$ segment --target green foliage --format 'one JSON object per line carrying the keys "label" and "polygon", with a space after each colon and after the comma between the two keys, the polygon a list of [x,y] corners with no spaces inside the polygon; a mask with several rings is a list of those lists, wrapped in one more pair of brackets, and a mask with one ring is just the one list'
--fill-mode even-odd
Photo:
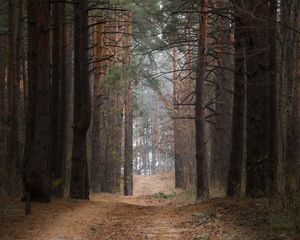
{"label": "green foliage", "polygon": [[159,193],[154,194],[154,198],[159,199],[171,199],[176,197],[176,192],[174,192],[171,194],[167,195],[167,194],[163,192],[159,192]]}
{"label": "green foliage", "polygon": [[154,194],[154,197],[157,199],[167,199],[168,197],[165,193],[161,192]]}
{"label": "green foliage", "polygon": [[160,81],[159,83],[158,79],[154,78],[149,71],[145,71],[143,72],[144,84],[149,87],[154,91],[156,91],[156,92],[160,90]]}
{"label": "green foliage", "polygon": [[117,85],[121,87],[121,89],[125,89],[125,79],[130,79],[132,80],[134,84],[138,78],[139,73],[139,69],[136,66],[132,65],[115,65],[110,68],[108,73],[101,79],[100,84],[100,89],[104,88],[108,86],[112,86],[112,87]]}

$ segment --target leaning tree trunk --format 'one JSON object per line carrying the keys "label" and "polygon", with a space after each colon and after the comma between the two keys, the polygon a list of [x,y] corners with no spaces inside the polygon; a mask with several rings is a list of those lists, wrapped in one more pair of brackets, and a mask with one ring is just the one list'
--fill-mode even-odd
{"label": "leaning tree trunk", "polygon": [[73,138],[72,161],[71,175],[70,192],[70,198],[77,199],[89,199],[89,181],[88,174],[87,151],[87,132],[90,124],[91,116],[91,101],[89,83],[88,58],[88,0],[76,0],[74,6],[74,101]]}
{"label": "leaning tree trunk", "polygon": [[196,84],[196,100],[195,113],[196,135],[196,151],[197,185],[197,199],[208,198],[209,196],[208,176],[207,169],[207,162],[205,156],[205,130],[204,107],[204,91],[206,76],[206,54],[207,44],[208,22],[208,0],[200,0],[199,16],[200,20],[199,22],[198,43],[197,65]]}

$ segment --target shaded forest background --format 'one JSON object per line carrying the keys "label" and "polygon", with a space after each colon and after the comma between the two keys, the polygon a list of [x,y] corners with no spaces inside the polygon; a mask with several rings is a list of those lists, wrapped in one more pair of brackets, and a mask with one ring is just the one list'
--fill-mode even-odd
{"label": "shaded forest background", "polygon": [[34,201],[49,202],[51,198],[67,196],[77,199],[89,199],[89,192],[122,192],[126,195],[133,195],[133,173],[146,175],[175,169],[176,187],[195,190],[198,199],[214,197],[268,197],[280,195],[295,198],[300,189],[300,113],[299,56],[300,2],[296,0],[261,0],[233,1],[227,0],[175,1],[159,0],[140,3],[135,1],[91,1],[1,0],[0,5],[0,161],[1,195],[22,196]]}

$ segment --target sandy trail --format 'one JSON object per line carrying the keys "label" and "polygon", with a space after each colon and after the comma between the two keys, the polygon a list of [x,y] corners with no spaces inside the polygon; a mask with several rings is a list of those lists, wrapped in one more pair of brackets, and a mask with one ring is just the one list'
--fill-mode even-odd
{"label": "sandy trail", "polygon": [[158,176],[134,176],[134,197],[126,197],[106,194],[92,195],[90,201],[55,201],[50,204],[41,204],[33,203],[32,209],[32,215],[25,217],[23,209],[23,204],[17,201],[4,201],[1,203],[0,226],[0,240],[6,240],[20,239],[25,240],[71,240],[98,239],[181,239],[178,229],[175,225],[177,222],[171,219],[174,212],[172,207],[166,207],[158,200],[142,196],[147,194],[152,195],[159,192],[170,193],[174,190],[174,179],[173,174]]}
{"label": "sandy trail", "polygon": [[[174,198],[160,198],[159,192],[163,196],[174,193],[174,180],[173,175],[164,175],[162,176],[135,176],[134,197],[128,197],[106,194],[92,195],[90,201],[75,201],[67,200],[55,201],[50,204],[33,204],[32,216],[24,216],[23,203],[16,201],[0,200],[0,240],[13,240],[17,239],[26,240],[103,240],[107,239],[114,240],[189,240],[235,240],[260,239],[264,240],[273,239],[300,239],[300,238],[289,238],[286,234],[275,238],[263,236],[254,238],[259,231],[244,221],[254,212],[258,212],[260,217],[260,210],[251,209],[252,205],[248,205],[243,208],[233,201],[223,199],[187,205],[183,205]],[[152,196],[143,196],[149,192]]]}

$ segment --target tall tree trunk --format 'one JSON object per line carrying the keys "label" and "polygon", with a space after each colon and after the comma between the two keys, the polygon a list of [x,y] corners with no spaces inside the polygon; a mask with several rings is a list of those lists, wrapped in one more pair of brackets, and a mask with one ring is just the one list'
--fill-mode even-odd
{"label": "tall tree trunk", "polygon": [[[255,7],[246,10],[252,11],[256,18],[254,19],[250,16],[246,16],[246,21],[245,28],[248,28],[249,37],[246,42],[247,54],[247,73],[248,77],[247,88],[247,107],[248,105],[247,118],[247,179],[246,190],[247,194],[253,197],[257,197],[268,192],[267,185],[267,181],[269,177],[267,174],[270,173],[270,128],[271,124],[270,113],[270,82],[268,69],[269,67],[269,40],[268,21],[263,20],[265,16],[269,16],[269,3],[262,0],[257,0],[251,5]],[[275,82],[275,78],[271,81]]]}
{"label": "tall tree trunk", "polygon": [[205,130],[204,107],[204,89],[206,77],[206,64],[207,66],[206,57],[207,46],[208,20],[208,0],[201,0],[199,5],[199,21],[198,44],[197,66],[196,83],[196,100],[195,113],[196,135],[196,151],[197,185],[197,197],[198,199],[210,197],[209,196],[208,176],[207,169],[207,161],[205,157]]}
{"label": "tall tree trunk", "polygon": [[181,95],[179,86],[180,82],[178,78],[177,65],[177,51],[176,47],[173,47],[173,57],[172,55],[173,61],[173,69],[172,67],[173,74],[172,78],[173,86],[173,102],[175,106],[174,112],[175,114],[173,122],[174,127],[174,144],[175,178],[175,187],[178,188],[184,188],[185,186],[185,173],[187,174],[184,170],[185,161],[184,157],[183,148],[184,148],[183,143],[182,128],[183,120],[180,119],[180,106],[175,104],[179,104],[180,100],[180,95]]}
{"label": "tall tree trunk", "polygon": [[157,160],[156,153],[156,149],[155,138],[156,140],[155,131],[155,119],[153,116],[151,119],[151,152],[152,154],[151,158],[152,156],[151,165],[151,174],[154,175],[156,174],[156,168]]}
{"label": "tall tree trunk", "polygon": [[286,151],[285,174],[285,189],[286,193],[292,193],[296,192],[299,188],[299,160],[296,154],[299,147],[297,137],[297,127],[298,129],[297,120],[297,111],[296,107],[298,103],[296,101],[297,99],[298,85],[297,58],[297,51],[294,50],[299,46],[297,42],[298,38],[297,34],[294,29],[299,29],[298,17],[299,13],[299,1],[287,1],[287,3],[284,3],[285,11],[286,16],[288,20],[287,23],[291,29],[286,30],[287,35],[286,58],[286,68],[287,94],[286,99],[287,97],[287,126]]}
{"label": "tall tree trunk", "polygon": [[[132,103],[132,93],[131,89],[132,81],[131,79],[127,78],[125,84],[125,140],[124,138],[125,144],[125,150],[124,173],[124,195],[133,195],[133,174],[132,170],[133,154],[133,126]],[[126,30],[126,53],[125,62],[128,66],[131,62],[131,56],[132,34],[132,14],[133,13],[129,12],[127,17]]]}
{"label": "tall tree trunk", "polygon": [[100,62],[103,58],[104,38],[104,24],[97,23],[96,31],[95,36],[96,40],[95,41],[95,60],[96,62],[95,67],[94,92],[93,100],[92,129],[92,139],[91,162],[91,182],[92,190],[97,193],[101,192],[101,178],[100,174],[104,169],[100,169],[101,147],[101,133],[100,129],[101,125],[100,126],[102,97],[100,90],[100,83],[102,76],[101,70],[102,71]]}
{"label": "tall tree trunk", "polygon": [[70,197],[74,199],[89,199],[89,181],[88,174],[87,151],[87,132],[89,128],[91,117],[91,101],[89,83],[88,56],[88,0],[76,0],[74,6],[74,101],[73,138],[72,161],[70,192]]}
{"label": "tall tree trunk", "polygon": [[[296,69],[295,90],[295,106],[293,114],[293,118],[294,140],[294,145],[293,143],[294,151],[294,158],[296,163],[295,166],[295,170],[296,174],[294,175],[295,183],[295,187],[298,189],[292,189],[295,191],[300,191],[300,125],[299,127],[300,121],[300,37],[298,33],[297,37],[296,64]],[[297,28],[299,31],[300,27],[300,15],[298,11],[297,18]],[[298,1],[297,9],[299,12],[300,8],[300,7],[299,3]]]}
{"label": "tall tree trunk", "polygon": [[32,201],[50,202],[50,172],[49,147],[49,100],[50,56],[49,51],[50,47],[49,30],[50,17],[48,1],[44,0],[30,0],[27,2],[28,24],[28,111],[26,129],[26,135],[24,155],[25,172],[24,179],[24,186],[25,190],[29,195]]}
{"label": "tall tree trunk", "polygon": [[286,185],[286,171],[285,167],[287,159],[287,140],[288,118],[288,113],[287,109],[288,103],[288,84],[287,86],[288,78],[288,71],[287,73],[288,65],[288,47],[290,44],[290,34],[291,30],[285,26],[290,26],[292,14],[290,12],[292,8],[288,8],[291,6],[291,1],[289,0],[287,1],[283,1],[280,5],[280,21],[281,25],[280,30],[281,34],[282,50],[280,56],[279,67],[280,65],[280,75],[278,87],[278,113],[279,117],[278,122],[279,129],[278,138],[278,158],[276,179],[277,185],[277,191],[280,193],[284,193]]}
{"label": "tall tree trunk", "polygon": [[162,165],[161,160],[161,135],[160,126],[161,128],[160,119],[160,102],[158,94],[156,99],[155,116],[155,126],[154,124],[155,130],[155,140],[156,156],[157,168],[157,172],[161,172],[162,169],[161,168]]}
{"label": "tall tree trunk", "polygon": [[[6,126],[7,122],[6,121],[6,85],[5,80],[6,80],[7,52],[7,40],[7,36],[2,35],[1,37],[0,35],[0,137],[0,163],[2,168],[4,168],[6,163],[6,157],[7,159],[6,152],[6,134],[7,136]],[[0,185],[1,188],[4,189],[7,187],[7,183],[3,181]]]}
{"label": "tall tree trunk", "polygon": [[66,11],[66,7],[65,3],[60,3],[60,36],[60,59],[61,57],[60,64],[61,62],[60,71],[60,103],[59,122],[60,120],[59,126],[60,128],[58,132],[59,133],[58,146],[60,146],[58,152],[58,158],[60,161],[60,171],[58,177],[62,180],[60,184],[61,194],[60,196],[64,196],[65,189],[64,188],[66,185],[66,166],[68,150],[68,139],[69,107],[70,103],[69,99],[70,93],[69,95],[70,88],[69,90],[70,85],[68,82],[68,77],[70,78],[67,73],[67,34]]}
{"label": "tall tree trunk", "polygon": [[[299,57],[300,49],[299,39],[298,38],[297,54],[298,52],[297,59],[297,67],[296,69],[297,73],[295,85],[295,107],[293,115],[293,119],[294,137],[294,142],[293,146],[294,150],[295,168],[293,176],[294,180],[294,185],[292,189],[294,191],[300,191],[300,125],[299,127],[300,119],[300,55]],[[300,22],[299,18],[298,20],[298,24]]]}
{"label": "tall tree trunk", "polygon": [[[10,194],[14,195],[17,194],[17,190],[18,186],[17,176],[20,172],[20,153],[19,130],[18,114],[19,110],[19,98],[20,66],[20,51],[21,47],[20,32],[23,26],[17,26],[20,24],[17,24],[15,10],[17,6],[16,1],[10,0],[9,3],[9,52],[8,69],[9,97],[12,97],[8,99],[9,107],[10,122],[9,143],[9,152],[7,160],[8,160],[7,164],[9,175],[10,180],[9,189]],[[19,15],[22,14],[22,6],[20,6],[19,10]],[[19,20],[22,16],[18,16]],[[19,32],[17,36],[16,30]]]}
{"label": "tall tree trunk", "polygon": [[[231,120],[231,91],[232,85],[231,81],[232,77],[230,70],[233,64],[231,57],[230,59],[231,53],[230,26],[230,22],[225,16],[218,16],[217,25],[217,47],[216,52],[217,52],[216,87],[215,93],[216,97],[215,116],[215,121],[216,125],[212,127],[212,147],[211,170],[211,184],[214,191],[214,197],[222,197],[226,196],[227,190],[227,179],[230,160]],[[228,9],[229,5],[229,0],[223,0],[217,2],[216,9]]]}
{"label": "tall tree trunk", "polygon": [[9,0],[8,3],[8,23],[9,21],[8,30],[8,66],[7,80],[8,84],[7,89],[8,94],[7,95],[7,105],[9,116],[12,114],[12,105],[14,85],[15,80],[16,76],[16,61],[15,63],[16,57],[16,47],[15,49],[16,43],[16,19],[15,21],[16,15],[16,1],[14,0]]}
{"label": "tall tree trunk", "polygon": [[243,31],[243,26],[241,23],[240,16],[237,9],[235,12],[235,39],[234,43],[235,51],[235,60],[234,83],[233,115],[232,124],[232,141],[230,157],[230,163],[229,167],[227,193],[230,196],[242,196],[245,192],[245,174],[247,133],[246,131],[247,119],[247,62],[245,46],[245,39],[246,37]]}
{"label": "tall tree trunk", "polygon": [[7,59],[4,57],[7,56],[7,48],[4,47],[7,46],[7,37],[3,35],[1,36],[0,37],[0,57],[1,55],[0,62],[0,116],[3,121],[3,119],[6,109],[6,98],[5,79],[6,73]]}
{"label": "tall tree trunk", "polygon": [[179,119],[177,119],[179,114],[179,106],[175,105],[180,102],[179,101],[178,77],[177,68],[177,51],[176,47],[173,47],[172,51],[173,51],[172,57],[173,63],[172,69],[173,73],[172,77],[173,89],[173,104],[175,104],[174,115],[173,123],[174,135],[174,145],[175,177],[175,187],[178,188],[182,188],[184,187],[184,183],[183,160],[181,156],[181,151],[182,151],[180,143],[181,138],[180,133]]}
{"label": "tall tree trunk", "polygon": [[270,195],[275,193],[277,188],[277,183],[276,179],[278,162],[278,133],[279,129],[278,120],[278,109],[277,98],[278,94],[277,83],[277,41],[275,40],[277,37],[277,15],[278,7],[277,0],[270,0],[269,13],[269,35],[268,42],[270,47],[269,56],[269,76],[270,114],[270,126],[269,131],[270,151],[268,167],[265,172],[267,179],[266,178],[267,190],[268,194]]}
{"label": "tall tree trunk", "polygon": [[65,34],[65,29],[63,29],[64,15],[64,3],[53,3],[52,8],[52,71],[51,94],[51,113],[50,120],[51,136],[50,147],[52,171],[51,178],[55,183],[52,190],[54,195],[57,197],[63,197],[64,193],[64,187],[65,159],[63,159],[64,143],[64,134],[65,128],[60,125],[65,123],[64,115],[66,110],[65,105],[66,103],[62,101],[66,95],[65,83],[66,79],[65,72],[65,55],[66,53],[63,45],[65,40],[63,39]]}
{"label": "tall tree trunk", "polygon": [[[235,100],[234,105],[233,124],[233,143],[231,157],[231,162],[228,191],[229,195],[236,195],[243,192],[244,166],[244,161],[246,161],[246,193],[253,197],[258,197],[271,191],[272,179],[270,175],[272,172],[272,163],[273,159],[270,159],[272,138],[274,133],[271,134],[270,130],[276,126],[276,120],[271,119],[271,115],[275,118],[271,105],[276,106],[276,99],[270,97],[270,92],[274,92],[274,87],[276,87],[276,79],[270,79],[269,67],[270,55],[269,46],[274,44],[269,37],[269,22],[263,18],[270,13],[269,3],[261,0],[255,0],[243,5],[243,4],[236,6],[236,41],[235,45],[236,49]],[[240,53],[243,52],[243,66],[240,60],[237,62]],[[240,79],[244,79],[243,85]],[[240,70],[242,65],[243,71]],[[246,126],[247,132],[245,131]]]}

